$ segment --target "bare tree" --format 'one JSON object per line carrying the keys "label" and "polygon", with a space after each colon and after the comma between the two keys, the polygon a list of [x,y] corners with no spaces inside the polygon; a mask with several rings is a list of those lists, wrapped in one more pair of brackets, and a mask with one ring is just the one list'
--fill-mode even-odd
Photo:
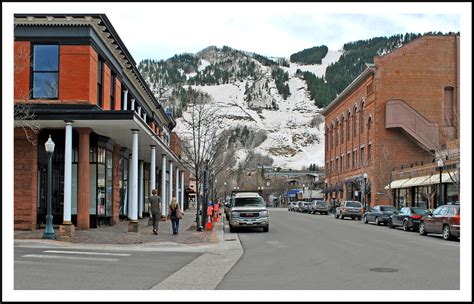
{"label": "bare tree", "polygon": [[[35,114],[31,106],[28,102],[30,96],[32,92],[31,90],[25,90],[27,91],[16,93],[15,97],[19,101],[14,103],[14,122],[15,126],[23,129],[26,138],[31,144],[36,145],[37,143],[34,135],[39,133],[41,129],[41,126],[39,122],[35,120]],[[20,48],[15,50],[14,61],[14,84],[15,88],[19,88],[19,75],[25,71],[25,69],[29,69],[30,65],[28,64],[30,55],[28,49]]]}
{"label": "bare tree", "polygon": [[[185,156],[184,160],[192,169],[196,178],[196,193],[198,200],[202,191],[201,185],[204,169],[207,163],[210,171],[220,172],[225,165],[225,158],[221,156],[225,148],[225,138],[221,136],[223,116],[219,115],[219,109],[212,101],[210,96],[200,92],[194,93],[188,102],[188,109],[189,113],[183,113],[182,121],[185,131],[181,133],[183,141],[183,149]],[[197,213],[198,215],[201,207],[198,201],[197,206]]]}

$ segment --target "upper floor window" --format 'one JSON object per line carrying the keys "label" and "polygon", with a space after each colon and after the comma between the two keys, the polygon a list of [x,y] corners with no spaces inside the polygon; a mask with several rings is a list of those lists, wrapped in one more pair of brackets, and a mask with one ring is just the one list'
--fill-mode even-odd
{"label": "upper floor window", "polygon": [[115,109],[115,81],[116,77],[115,73],[112,72],[111,76],[110,91],[110,109],[113,110]]}
{"label": "upper floor window", "polygon": [[371,146],[369,143],[367,153],[367,158],[369,165],[371,162]]}
{"label": "upper floor window", "polygon": [[344,140],[344,117],[341,118],[340,132],[340,136],[341,144],[343,144]]}
{"label": "upper floor window", "polygon": [[103,68],[104,62],[102,58],[99,58],[98,65],[98,71],[97,90],[97,103],[99,107],[102,107],[103,105]]}
{"label": "upper floor window", "polygon": [[32,82],[33,86],[32,91],[32,98],[45,99],[58,99],[59,67],[59,45],[34,45],[32,72]]}
{"label": "upper floor window", "polygon": [[359,112],[360,116],[359,122],[360,126],[360,133],[361,135],[364,131],[364,109],[365,103],[362,103],[361,108]]}
{"label": "upper floor window", "polygon": [[354,110],[353,121],[353,136],[354,140],[357,134],[356,128],[357,124],[356,121],[357,121],[356,117],[357,118],[356,112],[357,114],[357,109],[355,106]]}
{"label": "upper floor window", "polygon": [[345,140],[349,141],[350,139],[350,122],[351,116],[349,111],[348,115],[347,124],[347,139]]}
{"label": "upper floor window", "polygon": [[335,135],[335,145],[337,146],[339,143],[338,131],[339,127],[339,123],[337,120],[336,124]]}

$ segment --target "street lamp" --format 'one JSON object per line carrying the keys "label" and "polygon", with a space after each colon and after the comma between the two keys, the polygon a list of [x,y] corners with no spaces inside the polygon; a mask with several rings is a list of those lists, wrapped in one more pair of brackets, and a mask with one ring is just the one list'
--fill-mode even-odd
{"label": "street lamp", "polygon": [[227,185],[227,183],[225,180],[224,185],[224,190],[225,194],[224,198],[224,202],[226,202],[227,194],[226,193],[227,187],[226,189]]}
{"label": "street lamp", "polygon": [[47,197],[48,195],[47,204],[46,228],[41,239],[47,239],[56,240],[57,238],[53,228],[52,221],[53,217],[51,214],[52,189],[52,157],[54,150],[55,145],[51,138],[51,135],[49,135],[49,139],[45,144],[45,149],[47,154],[48,160],[48,174]]}
{"label": "street lamp", "polygon": [[444,162],[442,158],[438,158],[436,159],[437,163],[437,166],[440,172],[439,189],[438,199],[438,203],[436,207],[435,205],[435,208],[441,205],[442,203],[442,171],[444,166]]}
{"label": "street lamp", "polygon": [[362,198],[365,212],[367,212],[367,208],[366,193],[366,181],[368,176],[367,173],[364,172],[363,175],[363,189]]}

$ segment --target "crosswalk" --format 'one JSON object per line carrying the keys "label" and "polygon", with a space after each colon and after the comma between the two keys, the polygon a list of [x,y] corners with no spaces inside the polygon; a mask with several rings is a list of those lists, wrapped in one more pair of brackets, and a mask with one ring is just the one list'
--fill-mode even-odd
{"label": "crosswalk", "polygon": [[104,252],[82,251],[58,250],[45,250],[40,253],[35,253],[25,254],[20,257],[23,258],[43,259],[56,260],[69,260],[86,261],[109,262],[118,262],[120,257],[127,257],[132,255],[129,253]]}

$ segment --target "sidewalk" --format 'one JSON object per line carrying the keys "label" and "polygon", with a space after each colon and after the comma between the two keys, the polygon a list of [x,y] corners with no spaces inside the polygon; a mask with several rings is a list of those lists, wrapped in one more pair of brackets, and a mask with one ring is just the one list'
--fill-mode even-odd
{"label": "sidewalk", "polygon": [[[75,230],[75,237],[58,237],[57,241],[47,241],[50,242],[63,242],[79,244],[96,244],[135,245],[150,243],[175,243],[189,245],[217,244],[222,240],[215,231],[223,229],[223,219],[224,213],[222,210],[222,215],[215,224],[213,230],[196,231],[196,225],[195,221],[196,215],[196,209],[188,209],[184,211],[185,217],[180,221],[179,235],[172,235],[171,221],[159,222],[159,235],[154,235],[152,226],[148,226],[148,218],[139,219],[139,233],[128,232],[128,221],[125,220],[114,226],[94,228],[87,230]],[[38,229],[34,231],[14,231],[14,240],[40,240],[45,229]],[[57,228],[54,232],[58,233]]]}

